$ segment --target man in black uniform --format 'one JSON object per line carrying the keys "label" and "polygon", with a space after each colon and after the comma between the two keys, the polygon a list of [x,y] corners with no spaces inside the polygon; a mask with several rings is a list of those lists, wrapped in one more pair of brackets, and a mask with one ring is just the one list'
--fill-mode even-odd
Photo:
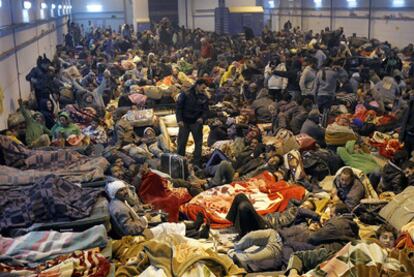
{"label": "man in black uniform", "polygon": [[201,167],[200,166],[202,151],[203,129],[203,125],[208,116],[209,109],[208,102],[208,98],[204,92],[207,86],[205,80],[199,78],[189,90],[180,94],[177,101],[176,110],[176,117],[179,127],[179,131],[177,141],[178,146],[177,153],[180,155],[185,156],[185,151],[190,131],[193,137],[195,145],[194,156],[194,165]]}

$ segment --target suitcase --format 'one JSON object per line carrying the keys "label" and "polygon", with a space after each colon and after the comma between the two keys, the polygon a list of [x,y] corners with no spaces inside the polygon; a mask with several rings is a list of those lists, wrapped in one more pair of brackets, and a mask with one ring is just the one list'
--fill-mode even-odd
{"label": "suitcase", "polygon": [[186,179],[189,175],[187,159],[184,157],[177,154],[175,154],[165,153],[161,155],[161,171],[168,174],[174,179]]}

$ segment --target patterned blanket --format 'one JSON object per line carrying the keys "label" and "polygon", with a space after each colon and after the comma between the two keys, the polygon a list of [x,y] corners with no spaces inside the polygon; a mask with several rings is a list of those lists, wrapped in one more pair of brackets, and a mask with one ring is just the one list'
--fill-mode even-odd
{"label": "patterned blanket", "polygon": [[49,175],[35,184],[26,186],[6,187],[0,187],[0,231],[5,231],[10,228],[27,227],[34,223],[83,218],[89,216],[98,196],[103,191],[100,189],[83,189],[65,180],[53,175]]}
{"label": "patterned blanket", "polygon": [[106,277],[110,270],[110,264],[108,260],[100,254],[99,248],[95,248],[84,251],[76,251],[70,254],[60,256],[52,260],[50,260],[45,263],[33,268],[18,266],[10,266],[0,262],[0,273],[4,272],[16,274],[20,276],[54,277],[84,276],[93,277]]}
{"label": "patterned blanket", "polygon": [[181,206],[181,211],[185,213],[190,219],[195,220],[197,213],[202,212],[210,220],[212,228],[225,228],[231,226],[231,222],[225,219],[235,196],[241,193],[246,194],[259,214],[263,215],[274,212],[285,210],[290,199],[302,199],[305,193],[305,189],[300,186],[290,185],[283,181],[276,182],[274,177],[270,172],[265,172],[257,176],[246,181],[234,182],[229,185],[225,185],[207,190],[196,196],[189,202]]}
{"label": "patterned blanket", "polygon": [[36,182],[40,179],[52,173],[65,179],[72,182],[87,182],[99,179],[104,178],[104,173],[109,165],[108,161],[104,158],[100,157],[96,158],[90,158],[82,155],[74,151],[66,149],[62,149],[55,151],[30,150],[23,145],[17,143],[4,136],[0,136],[0,148],[2,151],[6,162],[6,166],[0,166],[0,185],[28,184]]}
{"label": "patterned blanket", "polygon": [[324,262],[312,270],[301,276],[312,277],[360,276],[400,276],[405,277],[412,276],[412,260],[407,253],[395,253],[395,251],[389,253],[383,248],[376,243],[350,242],[341,249],[334,257],[329,260]]}
{"label": "patterned blanket", "polygon": [[70,232],[42,231],[35,231],[16,238],[9,238],[0,236],[0,262],[13,266],[22,266],[35,267],[44,262],[62,255],[69,254],[75,251],[89,249],[98,247],[103,248],[107,245],[108,239],[104,225],[97,225],[81,233]]}

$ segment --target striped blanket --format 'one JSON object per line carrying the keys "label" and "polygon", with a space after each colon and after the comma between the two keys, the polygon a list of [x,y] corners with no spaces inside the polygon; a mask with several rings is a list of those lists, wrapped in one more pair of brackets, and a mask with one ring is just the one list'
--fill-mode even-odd
{"label": "striped blanket", "polygon": [[102,248],[106,246],[108,242],[108,239],[104,225],[98,225],[80,233],[69,232],[43,231],[37,231],[15,238],[9,238],[0,236],[0,262],[12,266],[20,266],[35,267],[44,262],[62,255],[69,254],[75,251],[89,249],[98,247]]}
{"label": "striped blanket", "polygon": [[108,161],[104,158],[100,157],[96,158],[91,158],[82,155],[72,150],[64,149],[53,151],[30,150],[23,145],[17,143],[4,136],[0,136],[0,149],[3,153],[6,166],[0,166],[0,185],[28,184],[37,182],[40,179],[52,173],[65,179],[72,182],[87,182],[99,179],[104,178],[104,173],[109,165]]}
{"label": "striped blanket", "polygon": [[0,187],[0,231],[4,232],[11,228],[16,228],[27,227],[34,223],[43,222],[60,221],[83,218],[89,216],[96,201],[97,197],[102,191],[101,189],[84,189],[53,175],[50,175],[35,184],[26,186]]}

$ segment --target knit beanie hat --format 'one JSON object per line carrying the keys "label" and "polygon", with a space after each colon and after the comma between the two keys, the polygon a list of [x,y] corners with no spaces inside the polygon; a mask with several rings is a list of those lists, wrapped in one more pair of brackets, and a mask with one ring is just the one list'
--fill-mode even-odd
{"label": "knit beanie hat", "polygon": [[106,189],[107,193],[110,198],[111,199],[115,199],[116,193],[121,189],[127,187],[127,185],[122,181],[118,180],[107,184]]}

